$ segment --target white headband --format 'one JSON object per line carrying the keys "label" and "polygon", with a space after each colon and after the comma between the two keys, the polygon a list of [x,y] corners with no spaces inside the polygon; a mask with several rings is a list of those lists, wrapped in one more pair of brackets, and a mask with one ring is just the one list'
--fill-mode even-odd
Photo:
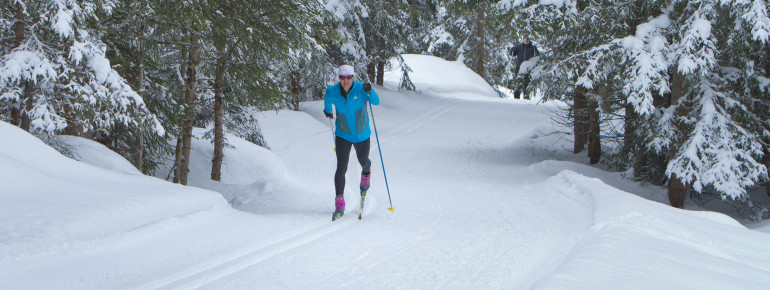
{"label": "white headband", "polygon": [[349,65],[342,65],[339,67],[339,71],[338,75],[342,76],[343,75],[355,75],[354,68],[353,66]]}

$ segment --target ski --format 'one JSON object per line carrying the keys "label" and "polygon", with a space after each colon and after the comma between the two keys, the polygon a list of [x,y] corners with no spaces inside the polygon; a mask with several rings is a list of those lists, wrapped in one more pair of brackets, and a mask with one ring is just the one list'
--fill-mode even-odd
{"label": "ski", "polygon": [[332,221],[334,221],[344,216],[345,206],[345,204],[344,197],[339,197],[335,198],[335,210],[332,217]]}
{"label": "ski", "polygon": [[336,211],[333,213],[332,220],[333,221],[334,221],[344,216],[344,212],[342,211]]}
{"label": "ski", "polygon": [[364,203],[365,199],[366,191],[362,191],[361,194],[361,198],[360,202],[358,219],[361,220],[363,215],[364,209]]}

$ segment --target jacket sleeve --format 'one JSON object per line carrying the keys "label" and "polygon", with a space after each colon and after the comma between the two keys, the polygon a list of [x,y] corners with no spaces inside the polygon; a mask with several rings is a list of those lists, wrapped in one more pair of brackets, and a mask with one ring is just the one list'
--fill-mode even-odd
{"label": "jacket sleeve", "polygon": [[513,47],[512,47],[510,51],[510,55],[513,57],[516,57],[518,55],[519,51],[519,47],[518,45]]}
{"label": "jacket sleeve", "polygon": [[333,87],[331,86],[327,86],[327,88],[326,92],[324,96],[324,112],[327,113],[331,114],[333,111],[332,103],[331,98],[333,93],[331,89]]}
{"label": "jacket sleeve", "polygon": [[371,91],[367,96],[367,98],[370,103],[374,105],[379,105],[380,101],[379,97],[376,91],[373,87]]}

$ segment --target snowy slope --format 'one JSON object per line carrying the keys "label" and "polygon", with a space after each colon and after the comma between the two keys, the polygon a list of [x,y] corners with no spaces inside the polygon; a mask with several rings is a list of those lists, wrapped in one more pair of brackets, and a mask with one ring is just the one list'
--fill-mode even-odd
{"label": "snowy slope", "polygon": [[73,150],[74,158],[79,161],[101,168],[121,173],[138,175],[142,174],[128,161],[121,156],[100,143],[81,137],[63,135],[59,137],[63,143],[68,144]]}
{"label": "snowy slope", "polygon": [[[211,140],[202,138],[206,130],[202,128],[194,128],[193,132],[190,168],[190,173],[188,177],[188,185],[205,188],[219,192],[232,204],[239,205],[253,202],[260,197],[256,194],[268,195],[285,182],[286,169],[282,160],[272,152],[266,149],[230,134],[224,134],[227,144],[221,170],[221,183],[211,180],[212,161],[214,148]],[[173,165],[173,160],[168,160],[166,164],[156,171],[157,177],[162,178],[172,177],[175,175],[170,172]]]}
{"label": "snowy slope", "polygon": [[[547,114],[559,104],[535,105],[527,101],[497,99],[484,94],[487,88],[473,83],[455,91],[401,92],[375,86],[383,102],[374,112],[395,211],[391,214],[376,142],[372,142],[373,179],[364,220],[359,221],[351,214],[332,224],[334,156],[330,123],[321,113],[322,102],[303,103],[301,112],[284,111],[260,113],[261,127],[272,150],[266,151],[229,135],[222,183],[208,181],[212,148],[208,140],[195,140],[190,184],[220,191],[238,211],[230,209],[219,195],[210,191],[173,185],[155,178],[113,172],[67,159],[20,130],[0,122],[0,178],[5,186],[0,196],[0,289],[133,289],[331,289],[390,288],[597,289],[761,289],[770,282],[770,234],[747,229],[728,217],[716,213],[679,210],[628,192],[656,199],[660,194],[656,189],[629,182],[584,164],[584,157],[572,155],[562,148],[570,142],[548,133],[554,129]],[[422,81],[426,88],[444,88],[461,81],[468,70],[445,67],[423,73],[445,77]],[[346,190],[349,214],[357,208],[358,163],[351,159]],[[81,160],[110,160],[109,153],[97,150]],[[442,67],[444,61],[426,58],[425,67]]]}
{"label": "snowy slope", "polygon": [[[438,95],[446,97],[482,100],[485,99],[496,98],[500,95],[480,76],[467,67],[462,62],[456,61],[447,61],[437,57],[425,55],[404,54],[403,56],[404,60],[412,70],[409,75],[417,91],[425,94]],[[397,89],[401,81],[403,73],[397,61],[393,60],[390,66],[396,68],[384,74],[384,84],[386,88],[393,89]]]}
{"label": "snowy slope", "polygon": [[567,170],[549,179],[549,183],[566,194],[582,200],[594,213],[592,226],[579,241],[564,262],[551,274],[537,282],[533,288],[542,289],[589,289],[600,285],[604,289],[764,289],[767,285],[768,263],[770,256],[767,252],[767,234],[750,231],[734,220],[721,214],[706,212],[691,212],[673,209],[666,205],[648,201],[606,185],[601,180],[588,178]]}
{"label": "snowy slope", "polygon": [[[186,188],[153,178],[135,174],[126,174],[103,169],[65,157],[27,133],[4,122],[0,122],[0,136],[3,136],[0,154],[0,177],[3,188],[0,194],[0,269],[23,268],[34,265],[38,262],[88,247],[90,243],[98,240],[115,238],[135,229],[149,226],[169,218],[186,216],[205,211],[229,210],[226,202],[215,192],[193,188]],[[122,171],[121,166],[117,163],[108,167]],[[100,158],[85,158],[89,160],[96,160]]]}

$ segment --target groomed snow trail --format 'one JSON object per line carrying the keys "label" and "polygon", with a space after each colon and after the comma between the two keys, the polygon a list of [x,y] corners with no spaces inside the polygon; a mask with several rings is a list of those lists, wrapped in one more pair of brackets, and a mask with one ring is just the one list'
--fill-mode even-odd
{"label": "groomed snow trail", "polygon": [[529,165],[552,157],[558,149],[540,147],[533,141],[539,128],[551,128],[545,106],[492,99],[462,100],[405,92],[394,92],[377,86],[383,104],[374,107],[395,213],[387,211],[389,205],[375,138],[371,150],[373,176],[364,219],[357,221],[359,164],[351,157],[346,186],[347,214],[343,219],[332,223],[335,159],[329,121],[322,116],[322,101],[303,104],[303,112],[264,113],[261,127],[274,153],[285,162],[287,176],[243,196],[250,196],[233,211],[226,207],[207,209],[163,220],[111,236],[79,241],[69,248],[55,249],[60,255],[42,253],[37,257],[20,257],[17,263],[8,263],[0,274],[0,288],[17,289],[227,289],[434,288],[485,288],[526,289],[555,270],[592,223],[594,211],[589,199],[544,182],[551,175],[534,172]]}
{"label": "groomed snow trail", "polygon": [[[480,288],[525,289],[556,268],[582,234],[592,224],[593,210],[588,201],[578,200],[541,182],[547,178],[529,170],[526,166],[547,158],[550,150],[530,148],[530,140],[541,126],[551,126],[542,106],[489,99],[472,101],[389,91],[378,87],[383,105],[373,107],[396,212],[390,213],[385,209],[389,206],[374,134],[370,157],[373,163],[373,184],[366,207],[373,212],[362,221],[346,224],[356,217],[346,216],[340,229],[314,236],[297,247],[260,260],[252,265],[209,282],[201,286],[208,289],[279,288]],[[303,204],[310,198],[322,203],[320,210],[331,207],[333,196],[334,155],[328,122],[321,113],[322,102],[304,104],[302,109],[325,126],[306,137],[282,143],[287,146],[273,148],[297,179],[305,179],[297,190],[282,193],[281,200]],[[346,197],[349,206],[357,207],[357,184],[360,167],[352,157],[347,178]],[[271,125],[269,121],[262,124],[267,138],[271,139]],[[330,223],[327,228],[337,228],[338,224]],[[378,205],[369,204],[375,198]]]}

